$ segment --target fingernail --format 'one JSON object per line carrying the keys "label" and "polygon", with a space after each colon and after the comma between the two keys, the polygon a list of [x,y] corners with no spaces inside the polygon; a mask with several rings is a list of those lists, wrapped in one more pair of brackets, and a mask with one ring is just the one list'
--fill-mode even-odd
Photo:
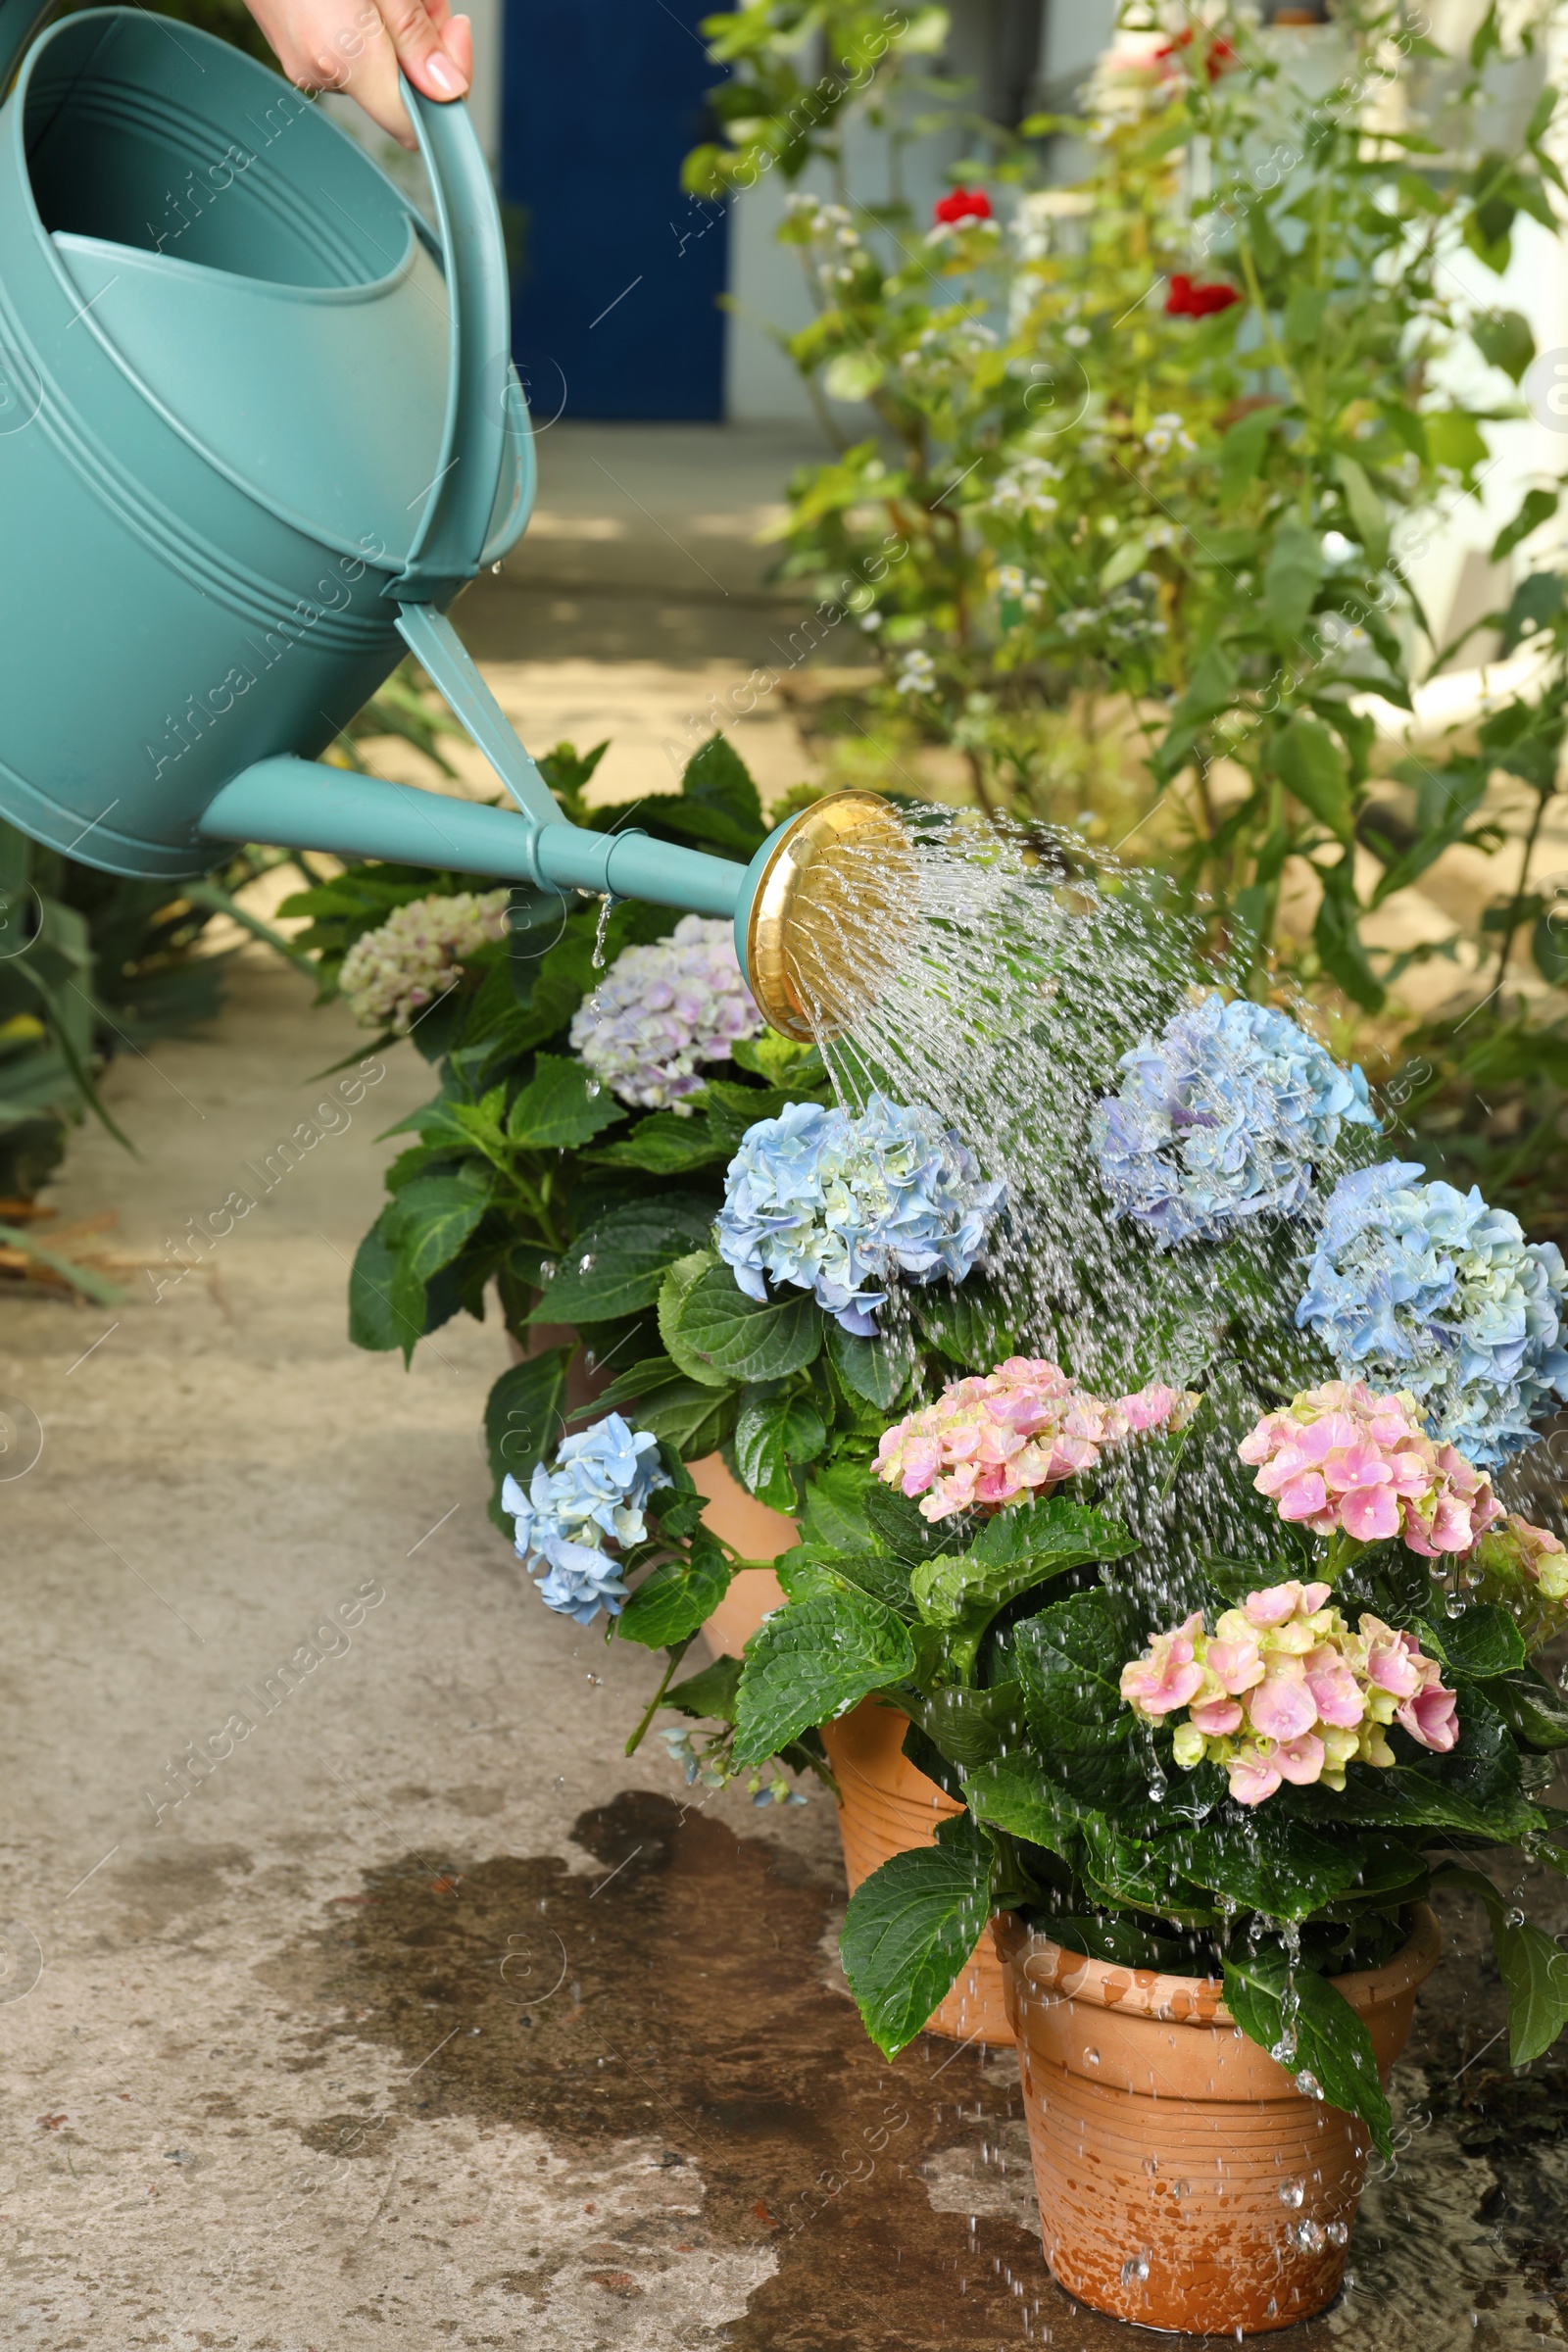
{"label": "fingernail", "polygon": [[440,50],[431,54],[426,63],[428,76],[438,92],[444,99],[456,99],[464,94],[467,85]]}

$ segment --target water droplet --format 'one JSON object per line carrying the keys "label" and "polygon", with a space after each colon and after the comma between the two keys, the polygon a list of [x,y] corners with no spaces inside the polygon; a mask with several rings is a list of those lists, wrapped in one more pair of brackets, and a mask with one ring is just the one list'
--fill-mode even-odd
{"label": "water droplet", "polygon": [[1504,1916],[1506,1926],[1512,1929],[1521,1928],[1525,1923],[1525,1912],[1519,1908],[1514,1908],[1507,1911]]}
{"label": "water droplet", "polygon": [[579,1258],[577,1271],[581,1274],[585,1274],[591,1270],[596,1262],[595,1253],[590,1251],[585,1253]]}
{"label": "water droplet", "polygon": [[1292,2234],[1297,2245],[1303,2251],[1320,2252],[1325,2244],[1325,2232],[1321,2225],[1310,2217],[1304,2217],[1296,2227]]}
{"label": "water droplet", "polygon": [[1097,2047],[1086,2047],[1084,2054],[1085,2061],[1089,2066],[1098,2067],[1101,2062],[1101,2054]]}
{"label": "water droplet", "polygon": [[1158,2158],[1152,2155],[1143,2159],[1143,2168],[1146,2174],[1152,2179],[1158,2171]]}
{"label": "water droplet", "polygon": [[1449,1619],[1457,1619],[1464,1614],[1466,1604],[1460,1593],[1449,1592],[1445,1603],[1445,1612]]}
{"label": "water droplet", "polygon": [[1293,2178],[1280,2183],[1279,2194],[1281,2202],[1290,2207],[1298,2208],[1304,2203],[1305,2181],[1300,2178]]}
{"label": "water droplet", "polygon": [[602,1091],[602,1084],[597,1078],[590,1078],[585,1081],[584,1092],[587,1100],[593,1100],[598,1098]]}
{"label": "water droplet", "polygon": [[558,1262],[552,1258],[546,1258],[541,1261],[539,1271],[541,1285],[547,1285],[553,1281],[558,1270]]}
{"label": "water droplet", "polygon": [[1333,2221],[1327,2227],[1326,2234],[1330,2243],[1337,2247],[1343,2247],[1348,2243],[1349,2232],[1348,2226],[1343,2221]]}
{"label": "water droplet", "polygon": [[1277,2299],[1271,2298],[1266,2308],[1265,2317],[1272,2319],[1278,2316]]}
{"label": "water droplet", "polygon": [[606,969],[606,950],[609,920],[616,901],[612,895],[606,894],[602,899],[597,922],[592,963],[594,970]]}
{"label": "water droplet", "polygon": [[1297,2054],[1297,2037],[1293,2030],[1287,2030],[1271,2048],[1269,2053],[1276,2063],[1287,2068],[1292,2065]]}
{"label": "water droplet", "polygon": [[1181,2199],[1187,2197],[1192,2193],[1191,2184],[1187,2180],[1181,2179],[1173,2182],[1171,2192],[1174,2199]]}
{"label": "water droplet", "polygon": [[1322,2087],[1313,2074],[1308,2070],[1303,2070],[1295,2077],[1296,2089],[1301,2094],[1315,2100],[1321,2100],[1325,2096]]}
{"label": "water droplet", "polygon": [[1150,2255],[1147,2249],[1126,2259],[1121,2268],[1121,2281],[1125,2285],[1146,2280],[1150,2273]]}

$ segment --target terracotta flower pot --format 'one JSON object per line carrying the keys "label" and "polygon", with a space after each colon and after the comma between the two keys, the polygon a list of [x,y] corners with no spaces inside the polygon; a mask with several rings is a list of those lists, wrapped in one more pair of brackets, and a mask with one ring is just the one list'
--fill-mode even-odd
{"label": "terracotta flower pot", "polygon": [[[730,1472],[718,1451],[688,1464],[694,1483],[707,1499],[703,1522],[748,1559],[771,1559],[800,1543],[796,1521],[770,1508],[746,1492]],[[785,1594],[771,1568],[750,1568],[736,1573],[724,1597],[701,1630],[714,1658],[727,1654],[738,1657],[768,1612],[783,1605]]]}
{"label": "terracotta flower pot", "polygon": [[[1235,2027],[1216,1981],[1120,1967],[1067,1952],[1006,1913],[992,1923],[1017,2043],[1046,2256],[1060,2286],[1092,2308],[1152,2328],[1200,2334],[1264,2333],[1318,2313],[1339,2289],[1370,2143],[1356,2120],[1297,2090],[1289,2074]],[[1436,1917],[1422,1904],[1406,1945],[1384,1967],[1336,1979],[1339,1989],[1366,2023],[1384,2079],[1407,2040],[1416,1990],[1440,1956]]]}
{"label": "terracotta flower pot", "polygon": [[[934,1843],[939,1824],[962,1809],[904,1755],[902,1745],[908,1718],[869,1697],[846,1715],[821,1727],[821,1735],[843,1797],[838,1820],[851,1892],[894,1854]],[[1003,1971],[989,1934],[983,1936],[953,1988],[928,2021],[927,2030],[959,2040],[973,2039],[989,2046],[1007,2046],[1014,2038],[1006,2011]]]}

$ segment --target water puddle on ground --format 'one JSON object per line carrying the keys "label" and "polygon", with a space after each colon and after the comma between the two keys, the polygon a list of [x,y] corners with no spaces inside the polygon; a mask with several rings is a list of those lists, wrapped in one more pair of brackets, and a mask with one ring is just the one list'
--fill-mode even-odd
{"label": "water puddle on ground", "polygon": [[[407,2071],[397,2105],[371,2132],[358,2116],[326,2117],[308,2135],[327,2155],[381,2152],[399,2129],[450,2117],[536,2130],[581,2164],[633,2140],[662,2142],[661,2167],[700,2182],[677,2245],[618,2224],[605,2272],[607,2346],[618,2340],[612,2305],[632,2311],[641,2270],[710,2246],[772,2259],[741,2318],[689,2339],[744,2352],[983,2352],[1029,2343],[1064,2352],[1128,2352],[1132,2331],[1075,2307],[1051,2284],[1029,2211],[1027,2158],[1012,2058],[923,2037],[891,2066],[869,2045],[851,2002],[825,1981],[822,1947],[836,1894],[779,1846],[643,1791],[581,1815],[572,1836],[599,1867],[585,1875],[553,1855],[466,1861],[416,1851],[367,1878],[297,1961],[344,2021],[327,2032],[395,2050]],[[1357,2284],[1321,2322],[1268,2338],[1282,2352],[1511,2352],[1565,2341],[1563,2283],[1568,2102],[1555,2076],[1519,2100],[1482,2059],[1465,2079],[1494,2085],[1477,2109],[1460,2090],[1435,2100],[1420,2065],[1403,2069],[1404,2105],[1417,2117],[1393,2179],[1374,2184],[1350,2255]],[[1472,2032],[1480,1990],[1471,1962],[1449,1962],[1429,2040]],[[1436,2048],[1434,2074],[1446,2082],[1461,2059]]]}

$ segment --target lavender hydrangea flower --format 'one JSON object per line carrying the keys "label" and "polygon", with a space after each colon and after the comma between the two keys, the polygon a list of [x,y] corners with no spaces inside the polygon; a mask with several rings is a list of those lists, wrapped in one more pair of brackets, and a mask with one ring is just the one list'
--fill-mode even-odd
{"label": "lavender hydrangea flower", "polygon": [[1219,1239],[1231,1228],[1268,1213],[1298,1215],[1312,1197],[1314,1167],[1337,1144],[1343,1124],[1378,1127],[1361,1068],[1337,1064],[1324,1047],[1285,1015],[1270,1007],[1214,993],[1175,1015],[1157,1042],[1146,1040],[1119,1059],[1125,1076],[1119,1093],[1096,1105],[1092,1125],[1093,1148],[1116,1217],[1131,1216],[1166,1247],[1187,1241]]}
{"label": "lavender hydrangea flower", "polygon": [[976,1162],[960,1138],[924,1105],[900,1105],[875,1096],[861,1115],[800,1102],[750,1128],[726,1174],[725,1203],[715,1226],[718,1250],[743,1291],[760,1301],[767,1296],[766,1279],[809,1291],[852,1336],[876,1337],[884,1283],[895,1269],[919,1284],[945,1273],[956,1284],[967,1276],[1004,1200],[1004,1185],[981,1180]]}
{"label": "lavender hydrangea flower", "polygon": [[666,941],[627,948],[616,958],[598,989],[573,1016],[569,1042],[592,1071],[624,1102],[641,1107],[670,1106],[683,1115],[691,1115],[684,1099],[702,1086],[698,1063],[726,1059],[734,1043],[760,1035],[765,1024],[742,977],[728,921],[686,914]]}
{"label": "lavender hydrangea flower", "polygon": [[1380,1388],[1410,1390],[1421,1401],[1428,1432],[1485,1469],[1494,1467],[1535,1443],[1536,1423],[1568,1397],[1568,1272],[1555,1244],[1529,1244],[1515,1216],[1489,1206],[1475,1187],[1466,1196],[1441,1180],[1422,1183],[1423,1165],[1391,1160],[1342,1177],[1326,1206],[1322,1234],[1296,1315],[1333,1352],[1344,1378],[1361,1378]]}
{"label": "lavender hydrangea flower", "polygon": [[546,1605],[583,1625],[591,1624],[601,1607],[613,1618],[627,1595],[617,1554],[647,1538],[644,1510],[654,1490],[665,1483],[653,1434],[635,1431],[613,1411],[588,1430],[566,1437],[559,1448],[554,1469],[536,1463],[527,1493],[511,1475],[504,1481],[500,1507],[514,1519],[515,1548],[530,1574],[540,1579],[540,1593]]}

